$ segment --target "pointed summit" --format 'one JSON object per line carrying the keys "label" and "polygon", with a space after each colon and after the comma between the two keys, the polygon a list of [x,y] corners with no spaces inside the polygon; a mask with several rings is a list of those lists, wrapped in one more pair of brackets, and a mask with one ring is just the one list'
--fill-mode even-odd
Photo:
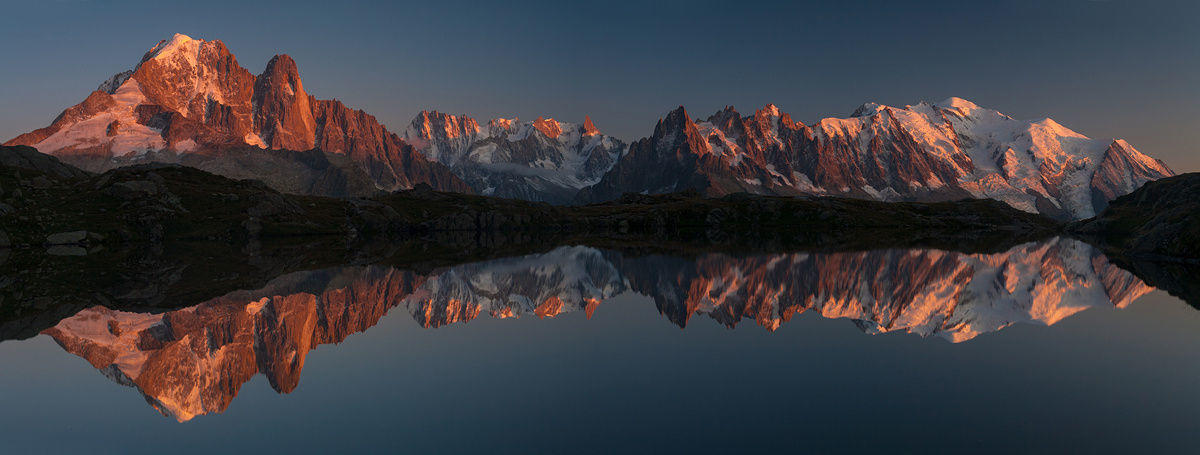
{"label": "pointed summit", "polygon": [[547,137],[553,139],[558,137],[562,132],[560,124],[552,118],[548,119],[539,116],[533,123],[533,127],[542,133]]}
{"label": "pointed summit", "polygon": [[[198,156],[230,178],[256,177],[283,191],[338,195],[353,192],[363,194],[372,191],[368,186],[389,191],[424,182],[443,190],[470,191],[469,187],[440,164],[431,163],[366,112],[350,109],[337,100],[321,100],[310,96],[303,87],[296,62],[286,54],[275,55],[258,77],[243,67],[221,41],[197,39],[180,33],[151,47],[132,69],[107,78],[87,101],[66,110],[52,125],[18,137],[20,141],[89,170],[101,171],[133,163],[162,160],[161,152]],[[250,147],[321,153],[349,156],[351,163],[338,170],[349,174],[328,185],[304,183],[320,172],[305,158],[285,156],[286,165],[259,163],[245,157],[258,153]]]}
{"label": "pointed summit", "polygon": [[861,117],[873,115],[886,108],[887,106],[874,102],[866,102],[859,106],[849,117]]}
{"label": "pointed summit", "polygon": [[729,130],[740,129],[740,124],[742,120],[741,116],[732,105],[727,105],[722,110],[715,113],[706,120],[708,122],[723,130]]}
{"label": "pointed summit", "polygon": [[976,109],[979,109],[979,106],[972,102],[962,98],[956,97],[950,97],[936,104],[939,106],[960,109],[969,112]]}
{"label": "pointed summit", "polygon": [[600,134],[600,132],[595,126],[589,116],[585,116],[585,120],[582,126],[582,134],[585,136],[591,136]]}
{"label": "pointed summit", "polygon": [[255,79],[254,104],[259,107],[254,113],[253,121],[254,129],[268,147],[273,149],[308,150],[314,147],[315,143],[316,126],[308,96],[303,87],[295,61],[285,53],[272,57],[263,73]]}
{"label": "pointed summit", "polygon": [[279,74],[289,76],[287,77],[298,79],[298,68],[296,62],[288,54],[275,54],[268,62],[263,74]]}
{"label": "pointed summit", "polygon": [[772,103],[768,103],[762,108],[756,111],[756,116],[776,117],[780,116],[780,111],[778,107]]}
{"label": "pointed summit", "polygon": [[674,130],[681,129],[687,125],[693,123],[691,118],[684,107],[681,105],[671,111],[662,119],[660,119],[655,135],[658,135],[658,129],[667,128],[670,130]]}
{"label": "pointed summit", "polygon": [[200,45],[207,41],[202,40],[198,40],[184,34],[176,33],[172,38],[161,40],[144,55],[141,61],[143,63],[148,60],[168,58],[174,55],[189,55],[194,57]]}
{"label": "pointed summit", "polygon": [[499,128],[503,130],[507,130],[511,128],[513,124],[519,121],[519,117],[515,117],[511,118],[494,118],[487,123],[490,128]]}

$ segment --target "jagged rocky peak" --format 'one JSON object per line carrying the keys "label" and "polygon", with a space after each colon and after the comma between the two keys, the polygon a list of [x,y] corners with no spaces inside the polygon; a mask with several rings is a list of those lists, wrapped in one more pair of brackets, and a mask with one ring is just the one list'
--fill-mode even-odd
{"label": "jagged rocky peak", "polygon": [[149,101],[192,119],[203,120],[210,111],[209,104],[214,102],[225,106],[241,106],[249,100],[254,81],[250,72],[239,66],[236,59],[221,41],[196,39],[177,33],[172,39],[162,41],[148,52],[134,69],[131,78],[136,80],[141,91]]}
{"label": "jagged rocky peak", "polygon": [[737,123],[741,122],[741,116],[732,105],[728,105],[721,110],[712,115],[705,121],[722,130],[731,130],[738,127]]}
{"label": "jagged rocky peak", "polygon": [[466,115],[452,115],[436,111],[422,110],[413,120],[405,132],[404,139],[430,160],[448,165],[452,165],[463,158],[463,154],[476,139],[480,132],[480,128],[476,120]]}
{"label": "jagged rocky peak", "polygon": [[696,131],[696,122],[689,115],[684,106],[680,105],[658,120],[652,138],[661,144],[669,147],[677,140],[682,140],[689,131]]}
{"label": "jagged rocky peak", "polygon": [[[295,170],[311,167],[311,162],[293,156],[295,166],[263,166],[271,175],[258,176],[269,182],[298,182],[313,178],[324,182],[370,180],[378,189],[393,190],[424,182],[442,190],[471,191],[443,165],[429,162],[370,115],[347,107],[337,100],[320,100],[306,93],[296,62],[286,54],[275,55],[257,77],[241,66],[222,41],[209,41],[178,34],[153,46],[132,69],[107,78],[85,101],[64,111],[51,125],[16,137],[7,144],[31,146],[87,170],[102,171],[123,165],[158,161],[179,162],[182,155],[204,156],[193,164],[237,178],[253,148],[302,151],[320,148],[323,153],[349,156],[350,163],[339,169],[352,175],[348,178],[325,176],[301,177],[294,172],[325,173],[325,169]],[[311,191],[340,193],[346,189],[319,185]],[[290,159],[284,154],[273,159]]]}
{"label": "jagged rocky peak", "polygon": [[540,116],[533,121],[533,127],[549,138],[558,138],[562,133],[562,127],[557,121],[552,118],[548,119]]}
{"label": "jagged rocky peak", "polygon": [[[694,124],[681,107],[658,122],[651,142],[622,158],[596,188],[581,192],[580,202],[610,199],[627,192],[659,192],[695,189],[714,196],[740,191],[783,195],[816,194],[884,200],[938,201],[971,197],[998,199],[1019,209],[1068,220],[1092,217],[1111,198],[1131,191],[1147,181],[1174,174],[1165,165],[1127,145],[1093,140],[1049,118],[1021,121],[960,98],[895,107],[876,103],[863,104],[848,118],[824,118],[810,127],[798,122],[771,104],[743,118],[730,106]],[[635,170],[651,163],[680,163],[674,174],[656,180],[639,177]],[[702,141],[691,140],[690,126],[698,127]]]}
{"label": "jagged rocky peak", "polygon": [[582,128],[582,134],[585,136],[593,136],[601,134],[592,121],[590,117],[585,115],[585,119]]}
{"label": "jagged rocky peak", "polygon": [[779,108],[775,105],[771,103],[767,103],[763,108],[758,109],[755,113],[755,118],[779,118],[782,114]]}
{"label": "jagged rocky peak", "polygon": [[427,140],[432,139],[438,139],[447,140],[478,133],[480,129],[476,120],[466,115],[458,115],[446,114],[436,111],[423,110],[411,123],[411,131],[415,132],[414,137],[419,137]]}
{"label": "jagged rocky peak", "polygon": [[879,103],[873,102],[867,102],[862,104],[854,110],[850,117],[860,117],[874,115],[884,108],[885,106]]}
{"label": "jagged rocky peak", "polygon": [[518,117],[514,117],[512,118],[496,118],[489,121],[488,124],[489,129],[497,129],[507,131],[511,129],[513,125],[520,121]]}
{"label": "jagged rocky peak", "polygon": [[754,115],[743,120],[751,122],[756,126],[760,134],[776,134],[780,128],[793,129],[797,129],[804,124],[795,122],[789,114],[780,110],[775,104],[769,103],[763,107],[755,111]]}
{"label": "jagged rocky peak", "polygon": [[110,95],[115,93],[116,91],[134,72],[133,70],[128,70],[116,74],[107,80],[103,82],[98,86],[97,91],[99,91]]}
{"label": "jagged rocky peak", "polygon": [[682,104],[676,108],[668,112],[667,115],[659,120],[659,125],[664,126],[669,129],[674,129],[671,127],[682,127],[693,122],[686,109]]}
{"label": "jagged rocky peak", "polygon": [[291,57],[284,53],[273,57],[268,63],[263,73],[256,78],[253,103],[256,108],[254,112],[254,128],[265,147],[273,149],[306,150],[313,148],[316,140],[316,125],[310,100],[303,86],[297,65]]}
{"label": "jagged rocky peak", "polygon": [[454,116],[424,110],[413,120],[404,138],[427,158],[448,166],[477,192],[487,195],[561,203],[570,202],[579,188],[595,183],[609,170],[625,149],[624,142],[603,134],[597,129],[589,116],[582,125],[558,121],[541,115],[532,121],[523,122],[516,118],[494,118],[481,129],[475,120],[467,116]]}

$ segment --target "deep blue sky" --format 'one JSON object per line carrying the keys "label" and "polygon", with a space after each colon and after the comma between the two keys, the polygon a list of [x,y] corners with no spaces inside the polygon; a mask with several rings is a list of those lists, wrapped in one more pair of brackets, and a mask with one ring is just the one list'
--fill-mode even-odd
{"label": "deep blue sky", "polygon": [[107,76],[132,67],[149,47],[179,31],[197,38],[223,40],[246,68],[257,74],[274,53],[288,53],[298,61],[307,91],[321,98],[337,98],[372,113],[397,132],[422,108],[469,114],[483,121],[496,116],[548,117],[579,122],[588,113],[601,130],[631,140],[650,134],[656,119],[676,105],[686,105],[693,116],[705,116],[729,103],[746,114],[771,101],[805,123],[827,116],[844,116],[866,100],[896,105],[960,96],[1019,118],[1051,117],[1086,135],[1099,138],[1121,137],[1180,171],[1200,171],[1200,29],[1200,2],[1054,0],[1011,2],[830,2],[812,3],[730,1],[656,2],[493,2],[477,4],[438,0],[396,5],[385,2],[143,2],[0,0],[5,3],[0,21],[0,139],[47,125],[62,109],[80,101]]}

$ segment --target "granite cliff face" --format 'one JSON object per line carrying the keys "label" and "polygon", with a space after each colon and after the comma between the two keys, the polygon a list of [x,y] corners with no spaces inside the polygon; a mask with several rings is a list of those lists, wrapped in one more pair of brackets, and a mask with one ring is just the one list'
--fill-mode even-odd
{"label": "granite cliff face", "polygon": [[600,132],[588,116],[582,125],[562,122],[540,117],[531,122],[500,118],[492,120],[482,127],[471,117],[423,111],[411,123],[405,134],[405,139],[416,147],[429,159],[447,165],[479,194],[555,203],[571,202],[580,188],[596,183],[613,165],[625,149],[625,143]]}
{"label": "granite cliff face", "polygon": [[[315,148],[324,153],[348,157],[356,166],[352,173],[366,175],[381,190],[406,189],[422,182],[441,190],[469,192],[470,188],[443,166],[429,161],[367,113],[349,108],[335,100],[320,100],[305,92],[295,60],[285,54],[273,57],[262,74],[255,76],[239,65],[235,56],[219,41],[198,40],[179,34],[154,46],[133,70],[120,73],[105,81],[81,103],[65,110],[48,126],[9,140],[5,145],[28,145],[89,171],[102,171],[126,164],[154,161],[183,162],[182,156],[200,156],[192,161],[210,162],[209,170],[230,167],[223,164],[256,147],[269,150],[308,151]],[[292,179],[293,173],[264,170],[263,179],[268,182]],[[320,169],[304,171],[318,174]]]}
{"label": "granite cliff face", "polygon": [[1019,209],[1063,219],[1088,218],[1104,208],[1110,199],[1130,192],[1146,182],[1174,174],[1162,162],[1142,154],[1122,139],[1109,142],[1092,140],[1049,119],[1023,122],[955,97],[935,104],[925,103],[899,108],[870,103],[862,106],[849,118],[826,118],[811,126],[798,122],[771,104],[746,117],[728,107],[705,120],[693,119],[681,106],[659,121],[652,136],[632,143],[628,152],[599,183],[580,192],[578,202],[591,202],[614,199],[624,193],[660,193],[694,189],[710,195],[746,192],[781,195],[822,194],[890,201],[907,200],[926,201],[953,200],[970,197],[999,199]]}
{"label": "granite cliff face", "polygon": [[273,57],[260,75],[251,74],[222,43],[177,35],[154,46],[133,69],[111,76],[82,102],[63,111],[49,126],[15,137],[5,145],[29,145],[91,172],[148,161],[167,161],[232,172],[253,149],[309,151],[344,157],[354,166],[338,166],[339,179],[323,177],[336,156],[314,164],[296,157],[288,166],[258,166],[253,173],[277,188],[321,194],[360,194],[367,192],[352,183],[330,189],[330,182],[370,180],[380,190],[408,189],[425,182],[435,189],[558,203],[608,201],[627,193],[666,193],[693,189],[712,196],[741,192],[780,195],[832,195],[888,201],[942,201],[971,197],[999,199],[1016,208],[1065,220],[1089,218],[1103,210],[1111,200],[1153,180],[1174,174],[1160,161],[1148,157],[1123,140],[1095,141],[1050,119],[1018,120],[959,98],[901,107],[867,103],[847,118],[826,118],[808,126],[770,104],[745,117],[729,106],[705,119],[693,119],[681,106],[659,121],[652,135],[629,145],[600,131],[587,116],[581,125],[540,117],[532,121],[498,118],[482,125],[473,118],[423,110],[399,137],[370,115],[333,100],[321,100],[306,92],[296,62],[286,54]]}
{"label": "granite cliff face", "polygon": [[292,273],[276,278],[259,290],[234,292],[189,308],[161,314],[136,314],[95,307],[81,311],[44,331],[70,353],[80,356],[115,382],[137,388],[158,411],[181,421],[203,414],[224,411],[250,377],[262,373],[277,392],[288,393],[298,386],[307,353],[318,345],[340,342],[350,335],[370,328],[397,306],[422,327],[435,328],[481,318],[550,318],[581,310],[589,320],[608,298],[630,291],[650,297],[661,314],[681,328],[699,315],[731,328],[747,319],[771,331],[807,310],[826,318],[848,319],[866,333],[905,332],[960,342],[1019,323],[1050,325],[1091,307],[1123,307],[1153,289],[1109,261],[1082,242],[1060,239],[1022,245],[998,254],[967,254],[927,249],[752,255],[704,254],[692,259],[653,255],[633,257],[586,247],[560,247],[550,252],[448,267],[421,274],[378,265]]}

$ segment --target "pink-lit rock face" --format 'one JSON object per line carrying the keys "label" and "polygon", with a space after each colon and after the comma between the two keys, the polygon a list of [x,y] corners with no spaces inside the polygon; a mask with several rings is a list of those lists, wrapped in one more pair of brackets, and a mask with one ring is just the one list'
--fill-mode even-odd
{"label": "pink-lit rock face", "polygon": [[366,112],[348,108],[336,100],[319,100],[306,92],[296,62],[288,55],[273,56],[263,73],[256,76],[240,66],[235,56],[218,40],[208,41],[177,34],[153,47],[133,70],[118,74],[103,83],[85,101],[64,111],[50,126],[14,138],[4,145],[29,145],[87,170],[102,171],[117,165],[142,160],[168,160],[180,154],[212,154],[239,147],[303,151],[318,148],[329,153],[349,156],[381,189],[392,190],[427,183],[437,189],[470,192],[469,188],[442,166],[428,160]]}
{"label": "pink-lit rock face", "polygon": [[[681,106],[659,121],[652,136],[630,144],[629,151],[598,184],[581,192],[581,201],[609,200],[628,192],[658,193],[694,189],[713,196],[742,191],[778,195],[823,194],[882,200],[952,200],[968,197],[997,199],[1023,210],[1065,219],[1090,218],[1115,197],[1131,192],[1146,182],[1174,174],[1161,161],[1148,157],[1125,142],[1092,140],[1049,119],[1020,121],[956,97],[939,102],[896,107],[867,103],[847,118],[825,118],[809,126],[795,120],[771,104],[744,118],[730,106],[704,120],[691,118]],[[641,169],[657,169],[653,174]]]}
{"label": "pink-lit rock face", "polygon": [[1001,254],[968,254],[935,250],[888,250],[848,253],[774,255],[739,258],[711,254],[690,262],[660,258],[637,258],[621,260],[618,266],[634,291],[652,296],[661,312],[682,328],[693,315],[705,315],[732,328],[746,318],[769,330],[775,330],[796,315],[810,310],[826,318],[852,319],[867,333],[906,332],[961,342],[1020,322],[1050,325],[1089,307],[1123,307],[1152,289],[1131,274],[1115,266],[1087,244],[1069,239],[1023,245]]}
{"label": "pink-lit rock face", "polygon": [[631,257],[584,247],[562,247],[547,253],[448,267],[423,275],[386,267],[355,267],[284,275],[259,290],[235,292],[192,307],[163,314],[126,313],[98,307],[87,309],[45,331],[67,351],[81,357],[116,382],[137,388],[154,408],[182,422],[203,414],[224,411],[248,379],[261,373],[276,391],[287,394],[299,385],[307,353],[319,345],[340,342],[352,334],[370,329],[396,306],[409,314],[420,327],[431,328],[470,322],[481,317],[553,319],[579,310],[590,320],[605,300],[629,291],[649,297],[662,315],[683,329],[697,315],[732,328],[745,319],[773,332],[797,315],[810,312],[825,318],[849,319],[866,333],[904,332],[962,342],[1016,323],[1051,325],[1090,307],[1124,307],[1153,289],[1111,263],[1091,247],[1078,241],[1058,239],[1019,246],[999,254],[969,254],[925,249],[740,256],[707,253],[691,260],[658,255]]}
{"label": "pink-lit rock face", "polygon": [[[740,192],[785,195],[820,194],[890,201],[907,200],[932,201],[983,198],[999,199],[1017,208],[1066,220],[1089,218],[1100,212],[1112,198],[1132,192],[1144,183],[1174,174],[1160,161],[1143,154],[1125,141],[1087,138],[1050,118],[1019,120],[960,98],[896,107],[867,102],[847,118],[826,118],[805,125],[771,103],[744,117],[730,106],[704,119],[693,118],[680,106],[657,123],[653,135],[630,144],[602,133],[588,116],[579,125],[542,116],[531,121],[497,118],[482,125],[471,117],[423,110],[400,135],[393,134],[374,117],[334,100],[320,100],[306,92],[296,61],[284,54],[274,56],[260,75],[251,74],[222,43],[177,35],[154,46],[133,69],[111,76],[80,103],[63,111],[50,125],[10,139],[5,145],[29,145],[87,170],[100,171],[119,165],[150,161],[184,162],[181,156],[213,160],[233,150],[263,149],[304,151],[315,148],[331,154],[348,156],[376,188],[390,191],[427,183],[435,189],[557,203],[610,201],[626,193],[662,193],[695,189],[711,196]],[[208,165],[205,169],[234,174],[229,165]],[[284,175],[269,179],[278,185],[297,176]]]}

